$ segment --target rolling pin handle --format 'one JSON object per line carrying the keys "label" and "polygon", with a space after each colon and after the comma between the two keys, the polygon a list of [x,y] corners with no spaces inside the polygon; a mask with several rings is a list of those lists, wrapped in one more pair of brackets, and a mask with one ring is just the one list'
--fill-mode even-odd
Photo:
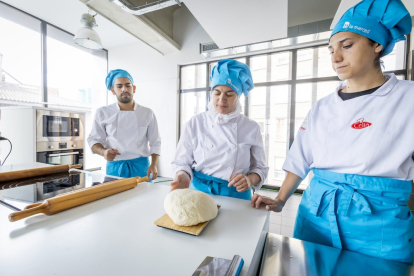
{"label": "rolling pin handle", "polygon": [[34,203],[36,204],[32,204],[25,207],[24,210],[30,209],[37,206],[39,206],[43,203]]}
{"label": "rolling pin handle", "polygon": [[82,167],[82,165],[80,164],[76,164],[74,165],[69,165],[69,169],[78,169]]}
{"label": "rolling pin handle", "polygon": [[141,178],[139,177],[135,178],[137,179],[137,183],[145,182],[149,180],[150,179],[146,176]]}
{"label": "rolling pin handle", "polygon": [[14,222],[33,215],[41,213],[44,213],[47,207],[47,202],[46,204],[42,204],[38,206],[20,211],[9,214],[9,220],[10,222]]}

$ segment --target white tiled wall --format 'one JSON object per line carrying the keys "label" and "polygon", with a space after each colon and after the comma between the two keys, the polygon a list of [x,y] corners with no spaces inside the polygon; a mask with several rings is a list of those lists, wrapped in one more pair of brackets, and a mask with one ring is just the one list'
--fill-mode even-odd
{"label": "white tiled wall", "polygon": [[[281,213],[271,212],[270,217],[269,232],[286,236],[291,237],[293,236],[293,230],[297,212],[302,196],[300,195],[292,195],[288,200],[285,205]],[[259,191],[258,194],[275,198],[278,193],[269,191]]]}

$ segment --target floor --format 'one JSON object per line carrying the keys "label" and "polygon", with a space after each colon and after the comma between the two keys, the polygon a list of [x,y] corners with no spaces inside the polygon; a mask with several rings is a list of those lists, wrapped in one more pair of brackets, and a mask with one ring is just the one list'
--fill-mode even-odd
{"label": "floor", "polygon": [[[281,213],[271,212],[270,217],[269,232],[282,235],[289,237],[293,237],[293,230],[297,212],[302,196],[293,194],[288,200],[285,205]],[[274,198],[279,194],[276,192],[262,190],[257,193],[262,195],[267,196]]]}

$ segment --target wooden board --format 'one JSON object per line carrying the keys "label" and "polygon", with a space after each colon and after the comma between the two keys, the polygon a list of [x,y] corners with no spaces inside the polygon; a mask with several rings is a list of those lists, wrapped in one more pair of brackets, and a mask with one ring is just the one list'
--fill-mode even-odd
{"label": "wooden board", "polygon": [[[164,214],[164,215],[155,221],[154,224],[160,227],[161,227],[181,232],[197,236],[200,235],[200,234],[207,225],[210,222],[208,221],[192,226],[182,226],[176,225],[168,215],[169,214]],[[221,205],[217,205],[218,209],[220,209]]]}

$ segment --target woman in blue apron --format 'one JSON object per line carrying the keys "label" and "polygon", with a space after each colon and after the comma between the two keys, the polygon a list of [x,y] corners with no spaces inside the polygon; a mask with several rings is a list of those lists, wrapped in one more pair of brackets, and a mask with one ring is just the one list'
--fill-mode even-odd
{"label": "woman in blue apron", "polygon": [[209,194],[226,196],[250,200],[252,194],[251,187],[260,188],[267,176],[268,168],[265,164],[265,157],[260,129],[258,124],[240,113],[242,109],[239,101],[241,95],[248,96],[248,92],[254,87],[250,70],[248,66],[235,60],[221,60],[213,69],[210,77],[212,89],[207,111],[192,117],[185,126],[180,138],[172,165],[175,178],[171,185],[173,190],[179,188],[192,188]]}
{"label": "woman in blue apron", "polygon": [[407,204],[411,191],[411,182],[414,178],[414,119],[412,111],[414,100],[414,82],[398,80],[394,74],[383,74],[381,70],[380,58],[392,52],[395,43],[405,39],[404,35],[410,33],[412,28],[411,17],[400,0],[364,0],[348,10],[338,22],[332,32],[328,47],[331,53],[332,66],[340,79],[345,81],[331,94],[315,103],[300,128],[283,166],[287,176],[276,199],[255,195],[250,203],[257,208],[261,205],[266,205],[266,209],[280,212],[288,199],[312,168],[314,176],[304,194],[297,215],[293,236],[299,239],[386,259],[413,264],[414,222]]}

